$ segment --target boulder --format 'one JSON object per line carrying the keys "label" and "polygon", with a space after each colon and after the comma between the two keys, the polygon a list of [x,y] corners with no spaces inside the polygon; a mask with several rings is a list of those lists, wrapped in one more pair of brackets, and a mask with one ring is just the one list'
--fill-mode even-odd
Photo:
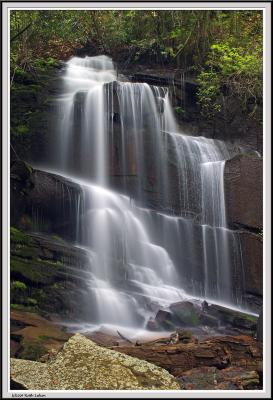
{"label": "boulder", "polygon": [[197,307],[192,303],[188,301],[181,301],[183,302],[179,302],[171,304],[170,309],[171,312],[173,316],[173,320],[179,325],[184,326],[196,326],[200,323],[199,318],[199,311]]}
{"label": "boulder", "polygon": [[256,229],[262,229],[263,223],[263,159],[256,155],[240,154],[227,161],[225,167],[225,193],[228,224],[232,227],[246,227]]}
{"label": "boulder", "polygon": [[175,378],[165,370],[149,363],[99,346],[90,340],[77,333],[65,343],[63,350],[58,353],[54,359],[47,363],[42,363],[25,360],[11,359],[11,387],[16,384],[22,385],[26,390],[128,390],[179,390],[181,387]]}
{"label": "boulder", "polygon": [[159,310],[156,315],[155,320],[156,325],[160,328],[163,329],[168,330],[172,330],[175,328],[172,317],[172,313],[165,310]]}

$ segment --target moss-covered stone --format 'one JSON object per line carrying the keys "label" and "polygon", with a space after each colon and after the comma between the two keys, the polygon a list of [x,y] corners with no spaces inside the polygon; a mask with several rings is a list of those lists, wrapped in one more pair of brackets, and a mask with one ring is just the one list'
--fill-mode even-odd
{"label": "moss-covered stone", "polygon": [[191,302],[185,301],[184,302],[180,302],[172,304],[170,307],[170,309],[173,315],[174,320],[179,324],[183,326],[198,326],[200,323],[199,312],[196,308]]}
{"label": "moss-covered stone", "polygon": [[[66,318],[79,318],[88,313],[89,307],[85,304],[84,295],[87,291],[85,275],[85,268],[89,270],[89,260],[85,251],[75,248],[58,237],[50,236],[42,236],[27,234],[21,231],[16,228],[12,227],[10,244],[11,252],[10,264],[11,282],[21,281],[26,289],[19,293],[17,288],[15,291],[15,284],[11,288],[11,296],[12,308],[15,309],[52,313],[61,315]],[[86,303],[90,304],[90,297],[86,296]]]}
{"label": "moss-covered stone", "polygon": [[17,246],[19,244],[24,245],[31,245],[32,242],[32,238],[28,235],[26,234],[14,227],[10,227],[10,238],[11,242],[16,243]]}

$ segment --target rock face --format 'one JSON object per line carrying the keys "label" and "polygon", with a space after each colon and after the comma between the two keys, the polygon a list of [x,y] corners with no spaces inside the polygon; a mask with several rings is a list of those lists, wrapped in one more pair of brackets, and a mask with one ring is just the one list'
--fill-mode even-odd
{"label": "rock face", "polygon": [[60,93],[60,88],[62,83],[59,74],[61,65],[54,64],[40,69],[34,73],[30,73],[19,71],[15,71],[13,82],[11,88],[11,142],[12,146],[11,153],[11,159],[19,157],[30,162],[34,161],[41,163],[48,160],[49,153],[48,148],[51,138],[52,127],[56,124],[56,120],[52,105],[54,104],[56,94]]}
{"label": "rock face", "polygon": [[238,271],[233,271],[233,287],[239,280],[243,282],[244,300],[248,307],[257,313],[262,305],[263,285],[263,242],[262,238],[263,218],[263,159],[255,155],[238,155],[226,162],[225,171],[225,186],[226,208],[227,218],[230,228],[238,230],[238,236],[240,241],[243,264],[243,275],[237,276]]}
{"label": "rock face", "polygon": [[225,167],[225,192],[228,222],[231,227],[237,226],[242,227],[258,229],[262,229],[263,223],[263,193],[262,189],[263,185],[263,161],[260,157],[249,155],[238,155],[227,161]]}
{"label": "rock face", "polygon": [[43,171],[33,169],[27,164],[21,161],[13,161],[11,168],[11,225],[16,226],[24,230],[31,230],[61,234],[71,240],[75,240],[75,231],[76,205],[81,195],[81,187],[77,185],[69,180],[57,175]]}
{"label": "rock face", "polygon": [[146,389],[155,390],[179,390],[181,387],[174,377],[161,368],[144,361],[107,349],[100,347],[93,342],[78,334],[76,334],[65,344],[62,351],[58,353],[55,359],[47,363],[41,363],[30,361],[14,359],[11,360],[11,386],[18,384],[29,390],[101,390],[142,390]]}
{"label": "rock face", "polygon": [[242,252],[244,263],[244,281],[245,289],[246,293],[261,297],[263,294],[263,243],[262,236],[258,234],[255,234],[245,231],[240,232],[240,237]]}

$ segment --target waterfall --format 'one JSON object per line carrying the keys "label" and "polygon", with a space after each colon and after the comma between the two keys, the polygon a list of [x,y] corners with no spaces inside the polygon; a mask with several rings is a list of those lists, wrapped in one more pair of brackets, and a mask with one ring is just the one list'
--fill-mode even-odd
{"label": "waterfall", "polygon": [[67,62],[63,77],[63,95],[57,100],[60,123],[58,128],[57,165],[60,172],[73,178],[81,187],[82,193],[77,205],[77,244],[88,249],[90,256],[90,322],[128,326],[144,326],[152,311],[189,297],[212,299],[232,305],[240,305],[241,288],[234,290],[231,285],[234,265],[241,265],[240,245],[235,233],[228,229],[226,219],[224,189],[224,175],[225,161],[234,154],[223,141],[188,135],[181,131],[174,118],[167,88],[118,79],[112,60],[104,55],[96,57],[74,58]]}

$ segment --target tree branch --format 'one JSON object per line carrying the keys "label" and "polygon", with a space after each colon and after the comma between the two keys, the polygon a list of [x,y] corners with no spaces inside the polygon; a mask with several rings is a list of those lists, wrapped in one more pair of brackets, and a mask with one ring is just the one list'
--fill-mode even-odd
{"label": "tree branch", "polygon": [[10,39],[10,42],[14,41],[16,39],[29,28],[32,24],[33,23],[29,23],[26,27]]}

